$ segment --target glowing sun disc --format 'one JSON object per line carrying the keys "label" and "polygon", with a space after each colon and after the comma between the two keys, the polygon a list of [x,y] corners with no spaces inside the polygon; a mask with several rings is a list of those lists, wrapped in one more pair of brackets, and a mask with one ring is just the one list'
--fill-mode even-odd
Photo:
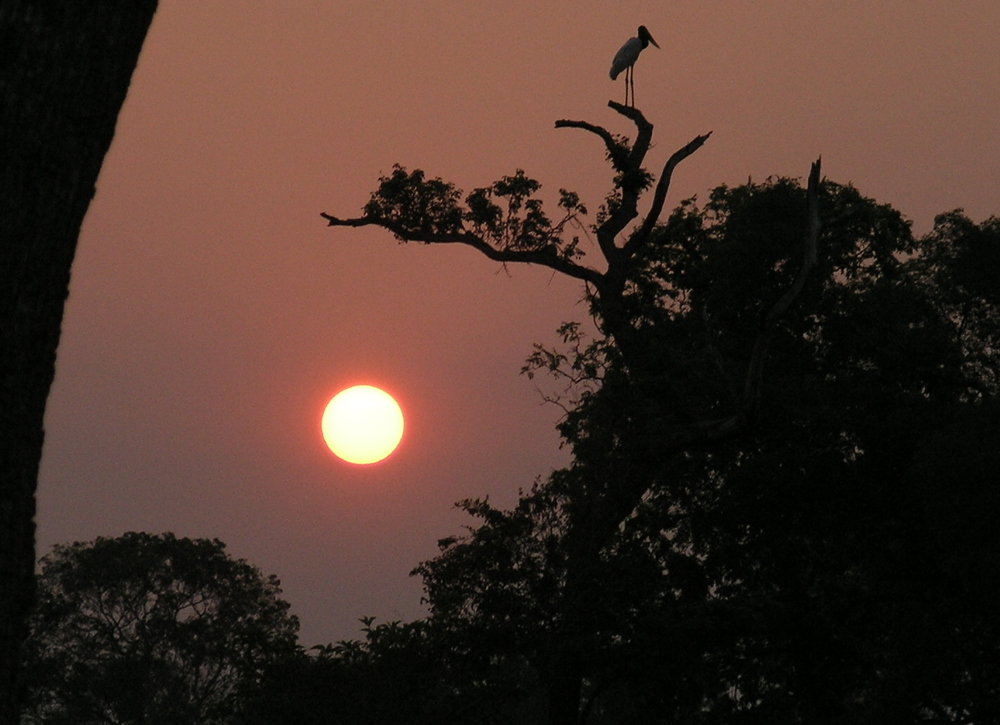
{"label": "glowing sun disc", "polygon": [[404,423],[400,407],[389,394],[373,386],[359,385],[343,390],[331,399],[322,415],[321,427],[325,443],[335,455],[345,461],[356,464],[368,464],[381,461],[394,451],[402,438]]}

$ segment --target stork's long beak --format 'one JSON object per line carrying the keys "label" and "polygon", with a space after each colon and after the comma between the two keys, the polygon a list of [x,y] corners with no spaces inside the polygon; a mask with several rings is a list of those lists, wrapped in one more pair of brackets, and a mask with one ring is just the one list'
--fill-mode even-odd
{"label": "stork's long beak", "polygon": [[660,47],[657,42],[653,39],[651,35],[649,35],[648,38],[651,44],[659,49]]}

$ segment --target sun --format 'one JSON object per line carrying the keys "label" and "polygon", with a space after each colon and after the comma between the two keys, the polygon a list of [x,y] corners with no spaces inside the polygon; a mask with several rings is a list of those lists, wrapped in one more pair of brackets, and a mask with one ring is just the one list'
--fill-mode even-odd
{"label": "sun", "polygon": [[341,391],[329,401],[322,418],[321,427],[325,443],[335,455],[345,461],[355,464],[370,464],[383,460],[396,449],[402,437],[404,425],[403,415],[398,404],[389,394],[378,388],[367,385],[358,385]]}

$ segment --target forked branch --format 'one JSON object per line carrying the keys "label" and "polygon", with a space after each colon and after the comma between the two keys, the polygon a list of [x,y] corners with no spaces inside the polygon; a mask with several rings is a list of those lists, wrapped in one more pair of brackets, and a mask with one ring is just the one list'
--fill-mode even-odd
{"label": "forked branch", "polygon": [[639,168],[650,146],[654,127],[637,108],[609,101],[608,106],[633,121],[637,128],[637,135],[633,147],[630,163],[634,168]]}
{"label": "forked branch", "polygon": [[696,137],[686,145],[673,153],[666,163],[655,189],[652,204],[641,228],[629,240],[624,246],[627,256],[634,256],[635,252],[648,240],[662,212],[672,176],[674,170],[679,163],[697,151],[708,139],[712,135],[711,131],[706,134]]}
{"label": "forked branch", "polygon": [[603,140],[608,151],[608,157],[619,176],[615,182],[621,197],[612,213],[596,230],[599,246],[610,267],[617,267],[612,275],[623,280],[629,261],[648,240],[663,209],[672,174],[677,165],[700,148],[710,136],[712,132],[697,137],[674,153],[667,162],[657,184],[650,209],[641,227],[632,234],[628,242],[620,248],[615,241],[617,237],[638,214],[638,199],[648,184],[649,175],[641,167],[651,144],[653,127],[639,109],[609,101],[609,107],[634,122],[637,129],[636,139],[631,148],[604,128],[584,121],[558,120],[555,128],[579,128],[595,134]]}

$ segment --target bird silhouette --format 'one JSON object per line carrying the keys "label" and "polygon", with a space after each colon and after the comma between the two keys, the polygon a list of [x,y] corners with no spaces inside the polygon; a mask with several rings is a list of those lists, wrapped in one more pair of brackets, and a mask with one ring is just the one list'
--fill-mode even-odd
{"label": "bird silhouette", "polygon": [[624,70],[626,87],[625,106],[629,105],[629,91],[631,87],[632,106],[635,106],[634,89],[634,65],[640,54],[650,43],[655,47],[660,48],[645,26],[639,26],[637,36],[627,40],[617,52],[612,63],[610,71],[610,79],[615,80]]}

